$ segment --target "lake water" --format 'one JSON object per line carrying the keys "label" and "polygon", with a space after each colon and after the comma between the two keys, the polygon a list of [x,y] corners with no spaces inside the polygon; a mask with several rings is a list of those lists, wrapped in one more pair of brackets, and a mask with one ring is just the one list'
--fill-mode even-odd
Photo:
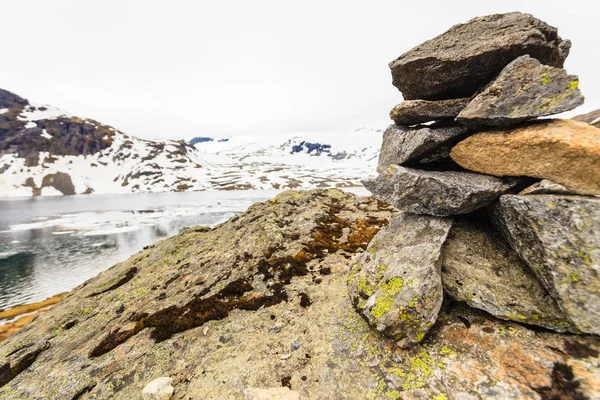
{"label": "lake water", "polygon": [[[70,290],[104,270],[136,253],[157,240],[177,234],[183,227],[198,225],[216,225],[245,210],[254,203],[272,198],[280,191],[273,190],[258,191],[216,191],[173,193],[150,193],[107,195],[89,195],[0,199],[0,309],[5,309],[14,305],[40,301],[59,293]],[[360,194],[367,194],[363,188],[356,188],[350,191]]]}

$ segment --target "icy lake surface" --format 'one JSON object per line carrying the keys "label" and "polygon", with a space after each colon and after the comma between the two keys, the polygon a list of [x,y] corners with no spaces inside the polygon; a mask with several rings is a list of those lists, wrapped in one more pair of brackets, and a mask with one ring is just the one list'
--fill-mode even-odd
{"label": "icy lake surface", "polygon": [[[217,191],[174,193],[152,193],[105,195],[87,195],[0,199],[0,309],[5,309],[14,305],[40,301],[59,293],[70,290],[118,262],[122,261],[158,240],[176,234],[184,227],[198,225],[216,225],[245,210],[254,203],[272,198],[280,191],[273,190],[254,191]],[[363,195],[368,194],[363,188],[355,188],[352,192]]]}

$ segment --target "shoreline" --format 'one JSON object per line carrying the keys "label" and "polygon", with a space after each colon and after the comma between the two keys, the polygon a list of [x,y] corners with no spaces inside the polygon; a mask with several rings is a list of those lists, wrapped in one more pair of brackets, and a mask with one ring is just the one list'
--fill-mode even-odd
{"label": "shoreline", "polygon": [[69,292],[64,292],[39,302],[37,302],[15,306],[5,310],[0,311],[0,323],[9,320],[0,326],[0,342],[7,340],[11,336],[20,330],[36,317],[48,311],[62,299]]}

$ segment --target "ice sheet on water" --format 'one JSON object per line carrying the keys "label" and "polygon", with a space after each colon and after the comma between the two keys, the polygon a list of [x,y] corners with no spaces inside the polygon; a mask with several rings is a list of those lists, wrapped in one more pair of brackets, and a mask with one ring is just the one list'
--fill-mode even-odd
{"label": "ice sheet on water", "polygon": [[52,233],[56,235],[81,234],[86,236],[119,234],[136,231],[142,226],[156,226],[162,223],[205,213],[223,213],[232,212],[237,209],[233,206],[221,205],[196,206],[190,205],[174,205],[142,210],[111,211],[93,212],[83,212],[64,214],[56,216],[36,217],[32,222],[12,225],[9,232],[43,229],[55,229]]}

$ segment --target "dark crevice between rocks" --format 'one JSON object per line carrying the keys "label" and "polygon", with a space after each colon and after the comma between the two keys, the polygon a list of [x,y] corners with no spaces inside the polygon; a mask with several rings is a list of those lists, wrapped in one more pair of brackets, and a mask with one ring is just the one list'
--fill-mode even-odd
{"label": "dark crevice between rocks", "polygon": [[[5,363],[0,366],[0,387],[2,387],[8,383],[26,369],[33,364],[39,355],[42,352],[49,348],[49,343],[43,343],[45,344],[34,346],[30,346],[20,349],[23,353],[15,357],[11,360],[7,359]],[[18,353],[16,351],[13,355]]]}
{"label": "dark crevice between rocks", "polygon": [[83,396],[89,393],[95,388],[96,384],[95,382],[89,382],[76,389],[75,393],[71,399],[72,400],[79,400],[83,398]]}
{"label": "dark crevice between rocks", "polygon": [[540,396],[542,400],[591,400],[579,390],[581,382],[574,380],[573,368],[563,363],[555,363],[551,375],[551,386],[533,388]]}
{"label": "dark crevice between rocks", "polygon": [[458,316],[458,318],[464,325],[468,330],[471,326],[471,322],[467,318],[462,316]]}
{"label": "dark crevice between rocks", "polygon": [[6,353],[6,357],[9,357],[18,352],[33,346],[34,345],[33,341],[32,343],[28,343],[21,346],[17,347],[11,351],[7,354]]}
{"label": "dark crevice between rocks", "polygon": [[78,322],[78,320],[74,319],[75,320],[68,321],[63,327],[64,330],[69,330],[75,326]]}
{"label": "dark crevice between rocks", "polygon": [[133,267],[126,271],[126,272],[124,276],[116,282],[108,287],[100,291],[91,294],[87,297],[95,297],[103,294],[118,288],[128,282],[134,277],[138,270],[137,267]]}
{"label": "dark crevice between rocks", "polygon": [[[275,257],[275,253],[282,249],[268,248],[263,251],[263,257],[258,263],[255,275],[262,275],[262,280],[269,283],[270,294],[257,296],[252,285],[253,277],[233,281],[215,295],[203,298],[209,291],[202,291],[186,304],[181,306],[171,306],[150,315],[143,313],[137,314],[133,324],[127,324],[128,329],[120,329],[110,332],[89,354],[90,358],[102,356],[122,344],[145,328],[154,328],[151,337],[158,343],[170,338],[174,334],[198,327],[211,320],[220,320],[227,317],[233,309],[255,311],[262,307],[269,307],[289,300],[285,287],[293,277],[309,275],[310,271],[307,266],[310,261],[325,258],[327,254],[342,250],[350,254],[365,248],[380,228],[387,224],[388,220],[371,217],[353,222],[347,221],[337,216],[344,209],[335,202],[330,207],[326,217],[321,220],[311,234],[312,238],[295,256]],[[350,229],[346,242],[340,243],[344,228]],[[385,203],[379,203],[380,209],[390,209]]]}

